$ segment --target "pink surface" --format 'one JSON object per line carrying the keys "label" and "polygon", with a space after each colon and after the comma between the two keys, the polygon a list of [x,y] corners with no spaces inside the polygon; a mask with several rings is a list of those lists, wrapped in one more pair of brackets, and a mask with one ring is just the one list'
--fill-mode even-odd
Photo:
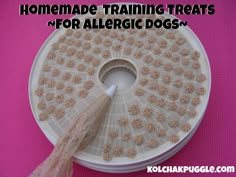
{"label": "pink surface", "polygon": [[[48,15],[40,16],[19,16],[18,7],[20,3],[35,3],[35,1],[26,0],[24,1],[1,1],[0,12],[1,17],[0,30],[0,77],[1,85],[0,97],[2,100],[0,103],[1,115],[0,134],[1,138],[0,143],[0,177],[24,177],[31,173],[35,167],[47,157],[53,148],[53,147],[43,134],[35,121],[29,105],[28,90],[28,80],[31,67],[35,57],[39,49],[49,35],[53,32],[53,28],[46,26],[46,22],[57,17]],[[191,2],[198,3],[215,3],[216,13],[212,16],[183,16],[182,19],[188,20],[189,26],[197,35],[202,42],[208,54],[212,71],[212,89],[209,104],[203,120],[199,128],[196,133],[187,145],[173,157],[160,165],[236,165],[236,132],[235,123],[236,113],[235,109],[236,101],[236,74],[235,35],[236,25],[235,21],[236,13],[234,8],[236,4],[234,0],[223,1],[199,0],[195,1],[191,0],[187,1],[176,0],[171,3]],[[74,166],[74,176],[86,176],[117,177],[121,175],[117,174],[110,174],[94,171],[76,164]],[[122,175],[123,177],[148,176],[196,176],[196,174],[147,174],[145,170],[139,172]],[[200,174],[197,176],[236,176],[235,172],[234,174]],[[94,3],[98,5],[116,1],[98,1],[86,0],[87,4]],[[170,1],[152,1],[165,4]],[[46,3],[49,1],[36,1],[39,3]],[[135,2],[145,3],[145,0],[141,0]],[[57,1],[61,3],[69,3],[66,1]],[[79,3],[79,1],[71,1],[71,3]]]}

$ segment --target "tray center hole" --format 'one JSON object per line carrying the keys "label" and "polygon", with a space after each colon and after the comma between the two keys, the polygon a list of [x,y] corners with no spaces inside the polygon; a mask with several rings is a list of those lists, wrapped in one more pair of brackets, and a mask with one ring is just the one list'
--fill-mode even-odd
{"label": "tray center hole", "polygon": [[130,88],[134,83],[136,81],[137,73],[135,66],[130,62],[128,60],[120,59],[116,59],[109,61],[102,66],[99,72],[99,78],[102,83],[108,88],[109,87],[113,84],[116,84],[118,88],[117,87],[117,91],[124,91]]}

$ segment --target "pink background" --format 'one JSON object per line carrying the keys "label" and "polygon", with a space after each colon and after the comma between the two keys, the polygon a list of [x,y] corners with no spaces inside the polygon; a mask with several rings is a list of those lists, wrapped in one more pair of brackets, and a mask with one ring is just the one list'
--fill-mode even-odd
{"label": "pink background", "polygon": [[[5,1],[1,0],[0,11],[1,20],[0,21],[0,79],[1,83],[0,92],[0,97],[2,100],[0,103],[1,114],[0,133],[1,138],[0,143],[0,177],[24,177],[31,173],[35,167],[47,157],[52,150],[53,147],[43,134],[35,121],[30,108],[28,94],[28,82],[30,70],[35,57],[39,49],[54,29],[46,26],[46,22],[55,18],[59,18],[59,16],[45,15],[37,16],[33,15],[27,16],[19,16],[18,8],[21,3],[36,3],[36,1]],[[236,113],[235,109],[236,103],[236,64],[235,45],[236,15],[234,7],[236,7],[236,2],[232,0],[225,1],[201,0],[189,0],[187,1],[175,0],[171,3],[181,3],[185,2],[194,3],[215,3],[216,14],[209,16],[181,16],[181,19],[188,20],[188,25],[197,35],[202,42],[208,54],[212,71],[212,89],[209,104],[203,120],[199,128],[196,133],[187,145],[173,157],[161,164],[162,166],[167,165],[236,165]],[[117,177],[121,175],[117,174],[109,174],[94,171],[76,164],[74,166],[74,176],[88,176]],[[213,176],[213,174],[147,174],[145,170],[139,172],[122,175],[123,177],[148,176]],[[104,1],[89,0],[80,3],[87,4],[94,3],[98,5],[116,1]],[[214,174],[214,176],[236,176],[235,172],[234,174]],[[152,1],[164,4],[170,1]],[[145,0],[136,0],[136,2],[145,3]],[[37,1],[37,3],[48,3],[48,1]],[[73,4],[80,2],[77,0],[70,2]],[[69,2],[59,0],[60,4]]]}

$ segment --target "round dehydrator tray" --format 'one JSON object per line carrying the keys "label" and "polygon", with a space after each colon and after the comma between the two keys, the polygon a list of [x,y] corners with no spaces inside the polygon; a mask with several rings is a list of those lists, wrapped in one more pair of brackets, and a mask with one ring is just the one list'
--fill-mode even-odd
{"label": "round dehydrator tray", "polygon": [[[50,141],[55,145],[58,138],[64,131],[66,127],[74,118],[77,114],[83,110],[107,88],[113,84],[117,85],[118,89],[106,114],[96,137],[87,147],[74,155],[74,160],[84,166],[100,171],[116,173],[130,172],[145,169],[147,165],[152,165],[160,163],[173,155],[187,143],[194,133],[200,123],[206,109],[210,93],[211,79],[210,67],[207,55],[200,41],[189,27],[181,27],[176,30],[162,28],[117,30],[111,29],[94,29],[90,30],[80,29],[75,30],[69,29],[58,29],[44,43],[36,57],[31,71],[29,83],[29,94],[31,107],[35,118],[39,126]],[[117,15],[116,18],[176,18],[167,14],[160,15],[131,16]],[[104,16],[100,9],[93,18],[112,18],[111,14]],[[74,16],[82,21],[86,18],[92,18],[87,16]]]}

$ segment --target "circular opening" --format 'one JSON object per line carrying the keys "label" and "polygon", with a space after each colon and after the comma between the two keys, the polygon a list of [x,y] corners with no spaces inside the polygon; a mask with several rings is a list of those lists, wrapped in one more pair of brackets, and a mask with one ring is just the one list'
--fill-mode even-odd
{"label": "circular opening", "polygon": [[135,81],[137,76],[137,72],[135,67],[132,63],[127,60],[121,59],[116,59],[109,61],[102,66],[99,72],[99,80],[108,88],[113,84],[115,84],[117,87],[117,91],[124,91],[128,89],[133,85]]}

